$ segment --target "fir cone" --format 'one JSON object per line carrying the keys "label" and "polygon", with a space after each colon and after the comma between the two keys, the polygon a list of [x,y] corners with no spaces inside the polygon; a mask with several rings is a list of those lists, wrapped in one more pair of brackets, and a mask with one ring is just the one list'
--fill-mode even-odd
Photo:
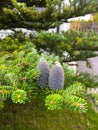
{"label": "fir cone", "polygon": [[41,58],[39,62],[37,67],[40,72],[39,76],[37,80],[38,84],[41,88],[45,88],[46,87],[48,83],[49,73],[49,65],[47,61],[43,58]]}
{"label": "fir cone", "polygon": [[49,88],[53,90],[58,89],[63,89],[64,85],[64,71],[60,63],[58,62],[56,62],[55,65],[54,64],[50,72],[49,79]]}

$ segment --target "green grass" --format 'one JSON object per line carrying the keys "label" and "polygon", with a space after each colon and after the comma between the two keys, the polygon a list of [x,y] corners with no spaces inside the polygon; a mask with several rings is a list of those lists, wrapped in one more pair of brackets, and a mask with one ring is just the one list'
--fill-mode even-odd
{"label": "green grass", "polygon": [[48,111],[45,107],[39,106],[36,105],[36,102],[32,102],[20,105],[18,104],[14,104],[10,101],[7,101],[3,110],[0,110],[0,130],[98,130],[98,113],[96,113],[89,105],[89,109],[87,113],[85,114],[80,114],[71,112],[65,109],[61,111]]}

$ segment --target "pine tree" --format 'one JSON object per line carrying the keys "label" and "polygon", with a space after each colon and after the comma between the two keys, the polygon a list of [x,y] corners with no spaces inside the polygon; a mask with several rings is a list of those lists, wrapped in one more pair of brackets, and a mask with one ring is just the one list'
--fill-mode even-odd
{"label": "pine tree", "polygon": [[[86,0],[81,1],[73,0],[69,0],[70,4],[71,5],[64,4],[63,1],[57,0],[37,0],[31,1],[33,0],[26,1],[28,0],[4,0],[6,1],[0,0],[0,11],[2,12],[0,15],[0,29],[5,29],[22,28],[26,28],[32,30],[30,29],[41,30],[47,30],[50,28],[56,27],[60,25],[61,23],[66,22],[67,22],[67,19],[70,18],[79,16],[84,15],[88,13],[91,13],[96,11],[98,7],[98,2],[94,0],[89,1],[91,2],[86,2]],[[60,2],[62,3],[62,7],[60,11],[58,8],[58,4],[59,6]],[[42,11],[40,11],[39,12],[38,7],[42,6]]]}
{"label": "pine tree", "polygon": [[[88,13],[92,13],[97,12],[98,8],[98,1],[96,0],[69,0],[69,4],[65,4],[63,0],[27,0],[4,0],[6,1],[0,0],[0,29],[10,29],[14,30],[16,28],[25,28],[29,30],[34,30],[38,31],[45,30],[45,31],[51,28],[53,28],[57,27],[57,31],[59,31],[59,25],[60,25],[65,22],[68,22],[68,19],[73,17],[82,16]],[[98,55],[94,51],[94,47],[96,52],[98,49],[97,40],[96,43],[91,45],[91,40],[87,37],[93,37],[92,34],[79,34],[76,32],[68,33],[70,34],[64,33],[62,34],[64,38],[62,38],[62,36],[51,33],[49,34],[45,32],[40,34],[35,38],[35,42],[34,42],[36,45],[38,50],[40,50],[40,48],[44,49],[49,48],[51,52],[53,52],[62,57],[64,62],[65,61],[81,60],[85,60],[88,58]],[[65,51],[69,54],[67,58],[63,57],[63,53]],[[41,43],[38,42],[40,41],[44,42],[44,47]],[[92,40],[93,43],[95,43],[95,40]],[[86,37],[86,42],[85,39],[85,35]],[[39,41],[36,39],[40,39]],[[67,36],[67,41],[66,39]]]}

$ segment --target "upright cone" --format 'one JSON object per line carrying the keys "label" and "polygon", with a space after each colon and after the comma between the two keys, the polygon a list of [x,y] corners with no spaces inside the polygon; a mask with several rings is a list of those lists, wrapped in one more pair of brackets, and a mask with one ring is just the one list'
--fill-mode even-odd
{"label": "upright cone", "polygon": [[59,62],[55,62],[55,63],[52,68],[50,72],[49,79],[49,88],[53,90],[58,89],[58,90],[63,89],[64,85],[64,71],[60,63]]}
{"label": "upright cone", "polygon": [[37,67],[40,72],[39,76],[37,82],[38,80],[38,84],[41,88],[45,88],[48,84],[49,72],[49,65],[47,61],[43,58],[41,58],[39,62]]}

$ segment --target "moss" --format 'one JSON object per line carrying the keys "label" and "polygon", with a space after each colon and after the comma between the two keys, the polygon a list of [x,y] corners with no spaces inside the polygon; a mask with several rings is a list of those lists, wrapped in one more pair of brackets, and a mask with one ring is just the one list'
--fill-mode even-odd
{"label": "moss", "polygon": [[29,103],[23,104],[14,104],[10,101],[7,101],[3,110],[0,110],[0,130],[98,130],[98,113],[96,113],[89,105],[89,109],[87,113],[85,114],[80,114],[71,112],[65,109],[61,111],[50,111],[46,109],[46,108],[42,106],[38,106],[36,100],[35,102],[33,101]]}

